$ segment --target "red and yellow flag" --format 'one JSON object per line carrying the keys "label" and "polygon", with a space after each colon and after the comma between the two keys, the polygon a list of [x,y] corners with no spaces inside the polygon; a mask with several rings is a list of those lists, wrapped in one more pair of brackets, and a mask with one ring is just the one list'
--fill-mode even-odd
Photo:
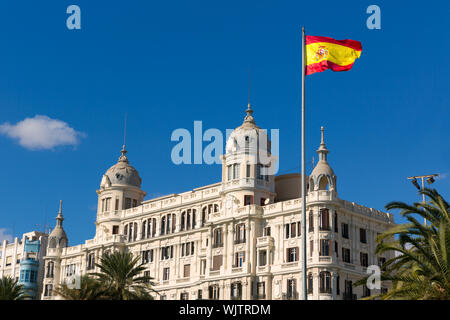
{"label": "red and yellow flag", "polygon": [[308,75],[330,69],[333,71],[347,71],[351,69],[356,59],[360,57],[362,51],[362,47],[360,41],[350,40],[337,40],[327,37],[309,36],[305,36],[306,68],[305,74]]}

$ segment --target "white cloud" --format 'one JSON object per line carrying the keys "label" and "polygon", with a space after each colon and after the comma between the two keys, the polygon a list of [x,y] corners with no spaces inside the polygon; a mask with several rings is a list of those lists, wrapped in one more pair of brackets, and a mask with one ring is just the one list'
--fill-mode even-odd
{"label": "white cloud", "polygon": [[7,229],[3,228],[0,228],[0,243],[4,241],[2,240],[8,240],[10,243],[12,240],[12,236]]}
{"label": "white cloud", "polygon": [[70,127],[66,122],[56,119],[52,119],[43,115],[37,115],[33,118],[27,118],[15,124],[5,123],[0,125],[0,133],[17,140],[20,145],[28,149],[33,150],[51,149],[57,146],[69,145],[76,146],[79,142],[80,138],[85,136],[85,134],[77,131]]}

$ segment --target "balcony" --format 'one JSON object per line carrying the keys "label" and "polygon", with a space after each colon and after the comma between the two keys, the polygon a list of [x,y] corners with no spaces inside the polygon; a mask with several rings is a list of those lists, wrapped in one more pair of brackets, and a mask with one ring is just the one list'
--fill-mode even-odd
{"label": "balcony", "polygon": [[236,239],[235,241],[234,239],[234,244],[239,244],[246,243],[246,239]]}
{"label": "balcony", "polygon": [[212,246],[213,249],[223,247],[223,243],[213,243]]}
{"label": "balcony", "polygon": [[319,288],[319,293],[327,294],[331,294],[332,292],[331,288]]}

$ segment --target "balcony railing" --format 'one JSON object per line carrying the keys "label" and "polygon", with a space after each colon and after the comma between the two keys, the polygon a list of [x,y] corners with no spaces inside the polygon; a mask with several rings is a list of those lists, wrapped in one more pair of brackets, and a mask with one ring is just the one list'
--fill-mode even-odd
{"label": "balcony railing", "polygon": [[246,239],[235,239],[234,242],[234,244],[239,244],[247,242],[246,241]]}
{"label": "balcony railing", "polygon": [[223,243],[213,243],[212,246],[212,248],[216,248],[223,247]]}
{"label": "balcony railing", "polygon": [[331,288],[319,288],[319,292],[322,293],[332,294],[331,293]]}

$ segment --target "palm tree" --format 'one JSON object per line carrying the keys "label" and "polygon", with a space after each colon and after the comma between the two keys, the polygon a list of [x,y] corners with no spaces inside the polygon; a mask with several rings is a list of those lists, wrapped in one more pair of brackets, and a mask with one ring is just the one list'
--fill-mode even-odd
{"label": "palm tree", "polygon": [[107,298],[105,289],[103,285],[97,280],[88,275],[84,275],[80,277],[80,288],[72,288],[64,283],[59,286],[55,289],[55,293],[60,296],[66,300],[101,300]]}
{"label": "palm tree", "polygon": [[[378,244],[376,250],[379,255],[389,251],[394,252],[395,256],[387,261],[382,265],[381,281],[392,281],[392,288],[386,293],[370,297],[370,299],[409,299],[414,300],[433,299],[446,300],[450,299],[450,206],[436,190],[426,188],[418,192],[430,198],[426,204],[422,202],[411,205],[401,202],[392,202],[385,206],[387,210],[400,209],[400,214],[406,218],[408,222],[397,226],[380,235],[377,239]],[[355,285],[364,285],[369,277],[359,280]],[[420,217],[420,221],[427,218],[427,225],[422,224],[416,217]]]}
{"label": "palm tree", "polygon": [[100,270],[100,272],[94,274],[97,280],[102,284],[106,291],[106,295],[109,299],[116,300],[148,300],[154,298],[150,295],[150,291],[157,292],[152,289],[153,283],[151,282],[152,278],[148,276],[143,276],[141,275],[145,268],[143,264],[139,263],[140,257],[138,256],[134,257],[130,252],[119,252],[117,251],[113,253],[102,257],[99,264],[95,264]]}
{"label": "palm tree", "polygon": [[18,284],[17,280],[14,279],[10,277],[3,277],[1,278],[0,279],[0,300],[23,300],[27,297],[25,293],[24,294],[23,286],[19,284]]}

